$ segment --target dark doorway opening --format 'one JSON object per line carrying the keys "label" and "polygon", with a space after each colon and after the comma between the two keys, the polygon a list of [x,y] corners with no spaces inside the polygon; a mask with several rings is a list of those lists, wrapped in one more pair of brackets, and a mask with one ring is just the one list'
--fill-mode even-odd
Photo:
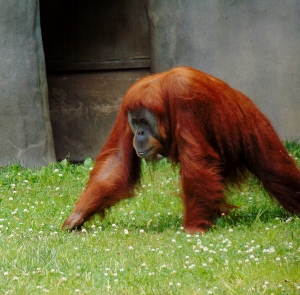
{"label": "dark doorway opening", "polygon": [[72,161],[82,161],[86,156],[95,157],[106,140],[117,113],[122,97],[131,84],[150,72],[150,41],[148,21],[146,9],[146,0],[115,0],[109,1],[83,0],[40,0],[41,24],[46,63],[49,94],[50,113],[53,130],[56,153],[58,160],[68,157]]}

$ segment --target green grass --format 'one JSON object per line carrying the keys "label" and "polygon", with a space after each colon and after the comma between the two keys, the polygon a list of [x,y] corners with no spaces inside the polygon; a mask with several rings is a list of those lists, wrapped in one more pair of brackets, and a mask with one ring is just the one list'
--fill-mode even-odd
{"label": "green grass", "polygon": [[[38,169],[24,169],[17,165],[0,168],[0,249],[1,253],[0,268],[0,294],[155,294],[300,294],[300,222],[298,218],[290,215],[269,199],[258,181],[251,178],[238,189],[234,187],[228,191],[228,199],[240,208],[218,220],[215,227],[203,235],[190,236],[184,233],[182,226],[182,205],[179,196],[178,174],[165,159],[153,166],[143,161],[143,176],[142,186],[135,198],[123,201],[111,209],[103,221],[98,217],[86,223],[84,232],[80,234],[69,233],[61,231],[61,225],[70,212],[85,184],[92,162],[88,161],[83,165],[72,165],[66,161]],[[300,145],[290,143],[288,147],[295,158],[300,158]]]}

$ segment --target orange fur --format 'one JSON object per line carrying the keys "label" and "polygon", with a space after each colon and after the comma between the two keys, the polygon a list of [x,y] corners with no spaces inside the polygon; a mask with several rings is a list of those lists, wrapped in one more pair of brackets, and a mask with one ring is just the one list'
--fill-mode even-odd
{"label": "orange fur", "polygon": [[107,142],[96,160],[95,166],[91,173],[87,187],[70,215],[63,225],[71,230],[78,226],[95,213],[100,213],[122,199],[133,196],[133,189],[140,178],[140,159],[136,156],[132,143],[133,135],[127,121],[128,110],[147,108],[157,116],[160,134],[168,143],[170,160],[179,163],[185,210],[184,225],[186,229],[192,232],[205,230],[213,224],[213,218],[223,212],[227,212],[233,207],[226,203],[224,192],[226,179],[236,179],[238,173],[246,168],[260,179],[268,192],[275,197],[284,208],[293,213],[300,213],[300,173],[293,160],[287,152],[268,119],[258,109],[250,99],[221,80],[192,68],[180,67],[144,78],[134,84],[126,93],[117,119]]}

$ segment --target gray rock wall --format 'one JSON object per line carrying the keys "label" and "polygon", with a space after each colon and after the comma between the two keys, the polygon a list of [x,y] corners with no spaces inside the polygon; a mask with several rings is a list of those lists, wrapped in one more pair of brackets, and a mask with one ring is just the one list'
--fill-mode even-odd
{"label": "gray rock wall", "polygon": [[271,120],[282,139],[293,139],[300,138],[300,0],[255,0],[251,1],[245,0],[236,1],[232,0],[216,0],[210,1],[188,0],[148,0],[148,10],[151,32],[152,70],[156,72],[165,70],[178,65],[189,65],[216,76],[227,82],[233,87],[243,92],[255,101],[258,106]]}
{"label": "gray rock wall", "polygon": [[49,117],[47,86],[45,71],[45,63],[41,37],[40,26],[38,0],[11,0],[9,1],[0,1],[0,97],[0,166],[15,163],[20,163],[25,166],[40,166],[55,161],[52,133]]}

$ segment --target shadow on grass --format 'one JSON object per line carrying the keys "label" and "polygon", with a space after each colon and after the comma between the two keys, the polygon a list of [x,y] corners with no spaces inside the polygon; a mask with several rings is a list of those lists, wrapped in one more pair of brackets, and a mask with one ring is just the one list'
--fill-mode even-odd
{"label": "shadow on grass", "polygon": [[137,217],[134,221],[130,219],[126,218],[118,219],[120,218],[113,218],[116,216],[108,216],[108,218],[102,219],[97,216],[86,222],[84,226],[87,232],[91,232],[94,230],[92,225],[100,226],[102,231],[110,231],[116,229],[121,230],[123,229],[132,232],[136,231],[137,232],[144,231],[148,233],[161,233],[167,230],[179,231],[183,231],[182,224],[182,218],[176,214],[168,215],[162,214],[158,217],[151,218],[146,216],[142,217]]}
{"label": "shadow on grass", "polygon": [[[154,220],[143,217],[139,219],[138,217],[134,221],[126,219],[116,220],[113,218],[114,217],[102,220],[97,217],[91,220],[85,224],[85,229],[89,232],[93,231],[91,224],[99,224],[96,226],[101,226],[101,231],[111,231],[115,229],[121,230],[123,229],[132,232],[138,232],[143,231],[155,234],[164,232],[170,230],[175,232],[180,231],[184,231],[182,227],[182,218],[177,215],[167,215],[163,214]],[[247,228],[251,228],[259,223],[264,224],[271,223],[278,219],[285,221],[293,215],[285,211],[279,207],[278,208],[274,207],[268,207],[261,209],[253,208],[251,212],[238,209],[233,210],[229,215],[220,218],[216,220],[216,225],[215,230],[231,227],[237,227],[242,226]]]}
{"label": "shadow on grass", "polygon": [[279,219],[283,221],[287,220],[289,218],[293,215],[286,211],[285,211],[278,206],[278,208],[274,207],[267,207],[258,209],[253,207],[251,211],[245,211],[240,209],[236,209],[232,211],[229,215],[223,217],[217,220],[216,224],[218,228],[235,227],[240,226],[247,227],[251,227],[258,223],[266,224],[267,223],[274,222],[275,219]]}

